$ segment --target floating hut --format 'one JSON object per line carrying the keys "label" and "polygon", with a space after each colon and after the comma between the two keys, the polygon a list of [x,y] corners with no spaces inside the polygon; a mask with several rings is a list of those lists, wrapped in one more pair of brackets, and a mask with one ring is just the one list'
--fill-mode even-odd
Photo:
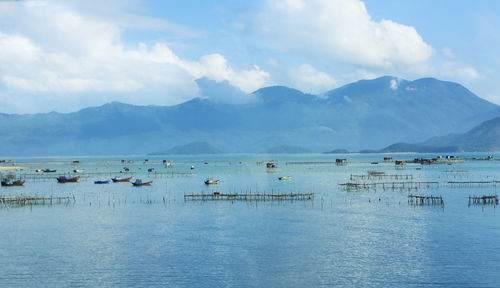
{"label": "floating hut", "polygon": [[347,159],[342,159],[338,158],[340,159],[336,159],[335,163],[338,165],[343,165],[347,164]]}

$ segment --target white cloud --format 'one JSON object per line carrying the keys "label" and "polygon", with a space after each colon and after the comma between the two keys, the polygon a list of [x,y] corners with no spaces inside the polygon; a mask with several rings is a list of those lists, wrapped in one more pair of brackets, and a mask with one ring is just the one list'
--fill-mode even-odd
{"label": "white cloud", "polygon": [[311,93],[316,93],[325,92],[326,90],[333,89],[337,85],[337,81],[333,77],[326,73],[318,70],[312,66],[308,64],[303,64],[297,69],[293,69],[290,74],[295,87],[300,90]]}
{"label": "white cloud", "polygon": [[[118,24],[87,16],[53,2],[18,2],[14,3],[0,3],[0,12],[10,11],[4,18],[0,17],[0,23],[14,19],[18,25],[0,31],[0,79],[7,89],[6,93],[17,94],[32,98],[37,93],[52,94],[46,106],[38,109],[47,110],[66,106],[57,104],[80,102],[70,98],[87,97],[86,93],[129,93],[120,97],[128,97],[129,102],[137,104],[173,104],[187,100],[197,95],[198,89],[195,79],[203,77],[220,82],[224,81],[248,93],[271,83],[270,75],[256,66],[240,69],[233,68],[224,56],[217,54],[204,55],[197,61],[182,59],[171,50],[166,43],[159,42],[152,45],[138,43],[135,47],[125,46],[121,40],[122,27]],[[85,103],[90,106],[102,103]]]}
{"label": "white cloud", "polygon": [[396,79],[392,79],[390,82],[390,89],[397,90],[398,86],[398,81]]}
{"label": "white cloud", "polygon": [[484,76],[473,67],[465,66],[461,64],[454,62],[445,62],[441,67],[439,72],[441,77],[445,77],[462,80],[468,81],[472,80],[476,80]]}
{"label": "white cloud", "polygon": [[442,48],[441,51],[443,55],[450,59],[454,59],[455,57],[454,53],[453,52],[450,48],[446,47],[444,48]]}
{"label": "white cloud", "polygon": [[292,51],[296,53],[325,57],[331,60],[340,61],[365,67],[388,68],[419,64],[427,61],[433,53],[433,48],[426,43],[413,27],[403,25],[387,20],[377,22],[371,19],[363,2],[359,0],[268,0],[257,15],[249,20],[252,31],[270,47],[278,47],[284,51]]}

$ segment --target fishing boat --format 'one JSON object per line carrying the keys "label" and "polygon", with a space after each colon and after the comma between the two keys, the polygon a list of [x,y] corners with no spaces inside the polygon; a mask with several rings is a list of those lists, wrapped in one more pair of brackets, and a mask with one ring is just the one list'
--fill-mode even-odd
{"label": "fishing boat", "polygon": [[70,178],[68,178],[65,176],[61,176],[57,178],[58,183],[77,182],[80,178],[79,176]]}
{"label": "fishing boat", "polygon": [[291,180],[291,176],[283,176],[281,177],[277,178],[280,180]]}
{"label": "fishing boat", "polygon": [[25,182],[25,180],[19,179],[15,180],[6,178],[2,180],[1,183],[2,186],[23,186]]}
{"label": "fishing boat", "polygon": [[207,185],[214,185],[219,184],[220,180],[213,180],[209,178],[207,179],[203,182]]}
{"label": "fishing boat", "polygon": [[134,186],[151,186],[153,181],[144,182],[143,183],[141,179],[136,179],[135,182],[132,182],[133,187]]}
{"label": "fishing boat", "polygon": [[267,162],[269,163],[266,163],[266,167],[269,168],[277,168],[277,167],[276,163],[271,162]]}
{"label": "fishing boat", "polygon": [[44,169],[43,172],[46,173],[54,173],[57,171],[54,169]]}
{"label": "fishing boat", "polygon": [[154,168],[150,168],[149,167],[148,172],[155,172],[155,169]]}
{"label": "fishing boat", "polygon": [[95,183],[93,184],[108,184],[112,181],[110,180],[98,180],[93,182]]}
{"label": "fishing boat", "polygon": [[85,171],[82,169],[76,169],[72,171],[75,173],[82,173]]}
{"label": "fishing boat", "polygon": [[115,177],[110,179],[114,182],[131,182],[129,181],[133,178],[131,177],[125,178]]}

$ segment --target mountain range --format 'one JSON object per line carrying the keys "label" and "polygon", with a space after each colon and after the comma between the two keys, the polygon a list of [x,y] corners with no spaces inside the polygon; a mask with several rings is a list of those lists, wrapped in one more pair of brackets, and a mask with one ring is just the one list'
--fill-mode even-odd
{"label": "mountain range", "polygon": [[[214,98],[196,98],[176,106],[137,106],[114,102],[98,107],[87,108],[71,113],[60,113],[54,112],[28,115],[0,114],[0,123],[2,155],[81,155],[147,153],[158,151],[166,151],[176,146],[199,142],[208,142],[222,152],[258,152],[293,148],[301,151],[324,152],[338,146],[353,151],[376,147],[383,147],[396,142],[421,143],[427,139],[452,133],[464,133],[484,121],[500,115],[500,107],[477,96],[460,84],[427,78],[410,81],[388,76],[370,80],[362,80],[318,95],[308,94],[292,88],[277,86],[262,88],[247,96],[249,100],[241,103],[219,101]],[[433,138],[428,145],[447,142],[439,138]],[[224,93],[232,93],[227,88]]]}

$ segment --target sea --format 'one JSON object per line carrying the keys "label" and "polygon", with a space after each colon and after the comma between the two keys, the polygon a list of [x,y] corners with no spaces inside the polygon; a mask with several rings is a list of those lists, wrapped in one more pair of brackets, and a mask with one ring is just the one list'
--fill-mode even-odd
{"label": "sea", "polygon": [[[30,157],[11,158],[3,166],[28,167],[23,170],[0,171],[3,177],[12,174],[27,181],[20,187],[0,187],[1,200],[16,197],[53,198],[45,201],[1,201],[0,207],[0,287],[338,287],[500,287],[500,218],[495,201],[483,201],[480,197],[499,195],[500,160],[485,160],[489,154],[481,153],[454,154],[461,159],[430,165],[407,163],[401,166],[383,159],[402,160],[437,157],[435,154],[248,154],[173,156],[120,155],[116,156]],[[136,187],[129,183],[93,184],[98,180],[106,180],[116,176],[153,181],[151,186]],[[81,176],[78,183],[57,183],[56,176]],[[215,185],[207,185],[203,182],[208,178],[221,181]],[[46,168],[58,170],[52,173],[34,172]],[[336,159],[348,159],[346,164],[336,164]],[[276,168],[265,168],[268,162],[276,163]],[[278,180],[283,176],[290,176],[291,180]]]}

